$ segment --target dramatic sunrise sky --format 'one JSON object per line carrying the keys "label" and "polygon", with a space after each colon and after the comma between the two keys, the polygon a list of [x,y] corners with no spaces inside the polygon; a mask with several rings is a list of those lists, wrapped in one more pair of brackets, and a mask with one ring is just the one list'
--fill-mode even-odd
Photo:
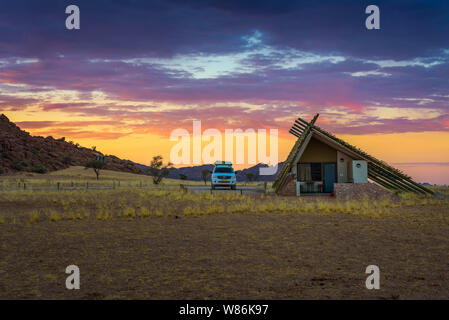
{"label": "dramatic sunrise sky", "polygon": [[[284,160],[295,140],[287,131],[297,116],[310,119],[319,111],[318,125],[374,155],[398,167],[422,182],[449,184],[449,1],[357,1],[353,0],[327,1],[161,1],[46,1],[0,0],[0,112],[33,135],[64,137],[88,147],[95,145],[100,151],[142,163],[149,163],[153,155],[161,154],[167,159],[173,142],[169,141],[170,132],[177,127],[191,130],[192,120],[202,120],[203,129],[279,128],[279,161]],[[81,12],[81,30],[65,30],[65,6],[77,4]],[[381,30],[367,30],[365,9],[368,4],[378,4],[381,14]]]}

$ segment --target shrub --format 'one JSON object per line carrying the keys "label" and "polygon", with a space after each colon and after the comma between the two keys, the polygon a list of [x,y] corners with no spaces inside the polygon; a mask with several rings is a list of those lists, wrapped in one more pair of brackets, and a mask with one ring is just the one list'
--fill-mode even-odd
{"label": "shrub", "polygon": [[38,211],[33,211],[32,213],[31,211],[30,218],[30,223],[35,223],[39,221],[40,215]]}
{"label": "shrub", "polygon": [[32,171],[33,172],[41,174],[43,174],[49,171],[44,167],[42,166],[37,166],[33,168]]}
{"label": "shrub", "polygon": [[13,165],[13,167],[14,169],[18,171],[22,171],[24,168],[23,166],[20,162]]}
{"label": "shrub", "polygon": [[71,165],[73,161],[71,157],[69,156],[67,156],[63,158],[63,163],[67,165]]}
{"label": "shrub", "polygon": [[248,181],[250,182],[254,180],[255,176],[253,173],[249,172],[245,172],[245,175]]}
{"label": "shrub", "polygon": [[61,220],[62,219],[60,215],[56,212],[53,212],[53,210],[50,214],[50,221],[52,221],[56,222]]}
{"label": "shrub", "polygon": [[123,216],[127,218],[134,218],[136,217],[136,213],[134,208],[130,207],[126,207],[123,212]]}

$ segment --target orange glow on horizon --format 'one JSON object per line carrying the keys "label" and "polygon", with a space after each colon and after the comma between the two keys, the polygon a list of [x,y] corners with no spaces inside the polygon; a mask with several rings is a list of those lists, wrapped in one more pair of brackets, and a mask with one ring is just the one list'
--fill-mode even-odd
{"label": "orange glow on horizon", "polygon": [[[71,132],[56,127],[25,129],[33,135],[43,135],[50,132],[54,138],[65,137],[67,142],[71,140],[83,146],[88,147],[96,146],[98,151],[125,159],[128,159],[141,164],[148,164],[153,156],[161,154],[167,162],[169,158],[170,150],[178,142],[169,140],[169,135],[165,136],[155,133],[134,133],[125,127],[115,127],[110,124],[106,126],[98,125],[95,121],[106,120],[97,118],[91,118],[92,125],[79,127],[80,132],[71,136]],[[404,133],[357,135],[337,135],[342,139],[360,148],[368,153],[397,167],[394,163],[415,163],[448,162],[449,156],[449,132],[424,132],[414,133]],[[426,166],[419,166],[413,167],[407,166],[402,169],[407,173],[413,171],[414,176],[418,176],[420,180],[425,180],[427,172],[430,180],[440,183],[449,183],[449,174],[442,173],[442,178],[438,176],[437,169]],[[279,141],[278,161],[282,163],[288,155],[295,141],[294,136],[279,132]],[[24,115],[19,112],[12,112],[7,114],[12,122],[31,121],[31,114]],[[242,165],[235,165],[236,169],[242,169],[254,165],[246,163]],[[69,121],[81,121],[80,117],[75,117]],[[191,135],[193,129],[186,127]],[[202,147],[208,144],[208,142],[203,142]],[[56,117],[52,117],[52,121],[56,121]]]}

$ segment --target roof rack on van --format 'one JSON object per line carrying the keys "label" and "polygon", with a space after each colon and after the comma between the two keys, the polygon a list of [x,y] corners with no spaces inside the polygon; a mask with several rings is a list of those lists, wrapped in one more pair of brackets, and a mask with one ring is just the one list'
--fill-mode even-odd
{"label": "roof rack on van", "polygon": [[232,162],[228,161],[216,161],[215,164],[215,166],[221,166],[219,165],[226,166],[232,166]]}

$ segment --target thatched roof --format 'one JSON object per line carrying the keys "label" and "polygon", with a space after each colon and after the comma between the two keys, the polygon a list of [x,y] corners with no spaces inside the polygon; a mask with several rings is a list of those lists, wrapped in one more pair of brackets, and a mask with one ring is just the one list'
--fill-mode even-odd
{"label": "thatched roof", "polygon": [[316,114],[314,118],[309,122],[299,118],[295,122],[289,132],[298,138],[276,179],[273,185],[277,193],[284,183],[286,178],[292,167],[299,153],[304,151],[305,147],[312,136],[331,146],[340,151],[345,153],[354,158],[367,161],[368,165],[368,178],[374,182],[388,189],[393,190],[411,192],[422,194],[433,194],[433,191],[415,182],[408,176],[399,170],[355,147],[324,130],[315,125],[317,119],[320,114]]}

